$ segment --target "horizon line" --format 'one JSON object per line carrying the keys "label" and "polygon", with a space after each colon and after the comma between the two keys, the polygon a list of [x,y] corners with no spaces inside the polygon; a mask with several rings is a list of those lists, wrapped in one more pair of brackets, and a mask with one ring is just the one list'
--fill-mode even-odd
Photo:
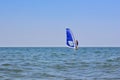
{"label": "horizon line", "polygon": [[[5,47],[68,47],[66,46],[0,46],[0,48]],[[120,47],[120,46],[79,46],[79,48],[82,47]]]}

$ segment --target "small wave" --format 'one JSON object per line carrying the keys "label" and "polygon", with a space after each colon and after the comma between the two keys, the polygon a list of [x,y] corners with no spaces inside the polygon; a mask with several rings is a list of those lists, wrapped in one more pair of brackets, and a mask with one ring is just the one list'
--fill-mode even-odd
{"label": "small wave", "polygon": [[105,61],[110,62],[120,62],[120,57],[116,57],[108,59]]}
{"label": "small wave", "polygon": [[42,73],[41,76],[46,77],[55,77],[55,75],[50,74],[46,73]]}
{"label": "small wave", "polygon": [[52,68],[54,69],[61,70],[65,70],[66,68],[66,66],[65,65],[55,64],[57,65],[53,65]]}
{"label": "small wave", "polygon": [[0,78],[4,78],[4,76],[0,76]]}
{"label": "small wave", "polygon": [[11,72],[20,73],[18,72],[23,72],[23,70],[19,69],[14,69],[4,68],[0,68],[0,71]]}
{"label": "small wave", "polygon": [[101,53],[101,51],[94,51],[94,53]]}
{"label": "small wave", "polygon": [[1,65],[3,66],[11,66],[11,64],[7,63],[3,64]]}

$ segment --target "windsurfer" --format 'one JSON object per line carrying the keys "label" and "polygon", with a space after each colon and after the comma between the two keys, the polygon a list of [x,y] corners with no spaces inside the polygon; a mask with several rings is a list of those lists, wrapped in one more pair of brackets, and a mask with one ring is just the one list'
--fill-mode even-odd
{"label": "windsurfer", "polygon": [[75,49],[78,49],[78,40],[76,40],[75,43]]}

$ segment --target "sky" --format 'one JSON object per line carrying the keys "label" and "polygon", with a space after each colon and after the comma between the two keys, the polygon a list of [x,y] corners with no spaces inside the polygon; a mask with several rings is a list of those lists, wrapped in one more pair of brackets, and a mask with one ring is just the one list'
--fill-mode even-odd
{"label": "sky", "polygon": [[66,46],[66,37],[65,28],[70,28],[72,31],[75,37],[79,42],[79,46],[82,47],[106,47],[104,46],[111,47],[120,47],[120,0],[0,0],[0,47],[45,47],[49,46],[53,47],[56,46],[60,47],[62,46]]}

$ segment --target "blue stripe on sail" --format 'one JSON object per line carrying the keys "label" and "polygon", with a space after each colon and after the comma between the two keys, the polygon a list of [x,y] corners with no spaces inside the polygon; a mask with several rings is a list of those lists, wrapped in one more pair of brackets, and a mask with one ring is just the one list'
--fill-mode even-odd
{"label": "blue stripe on sail", "polygon": [[67,36],[66,40],[66,44],[70,47],[74,47],[74,43],[73,36],[69,28],[66,28],[66,38]]}

